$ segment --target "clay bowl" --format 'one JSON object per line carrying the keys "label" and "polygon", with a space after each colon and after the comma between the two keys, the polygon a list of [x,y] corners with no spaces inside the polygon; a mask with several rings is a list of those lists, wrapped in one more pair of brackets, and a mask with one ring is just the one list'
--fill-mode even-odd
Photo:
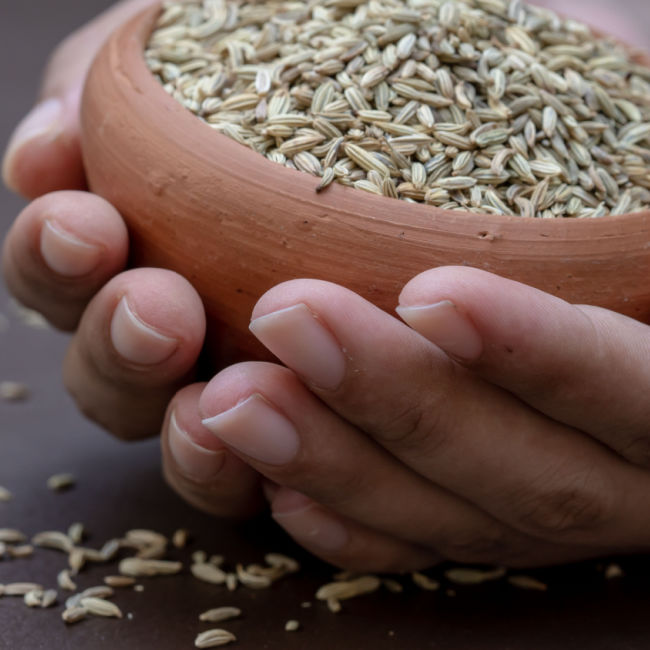
{"label": "clay bowl", "polygon": [[487,215],[483,217],[380,197],[335,184],[319,195],[314,190],[317,180],[308,174],[286,169],[209,128],[167,94],[145,66],[143,49],[159,11],[152,8],[117,30],[98,56],[88,78],[82,107],[83,151],[90,188],[113,203],[126,219],[131,235],[133,264],[171,268],[189,279],[204,298],[212,340],[220,343],[222,359],[265,357],[265,352],[247,331],[252,306],[265,291],[279,282],[300,277],[322,278],[346,286],[391,313],[402,285],[420,271],[442,265],[468,265],[521,281],[573,302],[600,305],[650,323],[650,212],[588,220],[551,220]]}

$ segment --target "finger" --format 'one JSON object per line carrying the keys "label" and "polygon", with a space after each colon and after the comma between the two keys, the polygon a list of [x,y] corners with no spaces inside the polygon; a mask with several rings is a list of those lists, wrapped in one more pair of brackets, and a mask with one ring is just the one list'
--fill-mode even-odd
{"label": "finger", "polygon": [[476,269],[445,267],[425,272],[407,284],[401,294],[399,312],[405,321],[460,362],[491,382],[500,385],[540,411],[559,421],[587,432],[635,463],[650,467],[650,401],[646,398],[650,392],[650,368],[643,360],[650,358],[650,327],[629,318],[600,308],[575,306],[533,288]]}
{"label": "finger", "polygon": [[119,3],[67,38],[54,52],[46,69],[41,95],[37,104],[16,128],[7,147],[2,167],[3,178],[7,186],[29,198],[35,198],[49,192],[62,189],[85,189],[85,179],[81,157],[79,133],[79,107],[82,88],[87,71],[95,55],[109,34],[124,21],[138,11],[153,4],[153,0],[132,0]]}
{"label": "finger", "polygon": [[54,325],[63,329],[74,329],[88,301],[108,280],[122,270],[126,264],[128,248],[128,233],[120,215],[108,202],[92,194],[72,191],[63,191],[50,194],[33,201],[14,222],[5,239],[2,258],[3,271],[8,288],[20,302],[40,312]]}
{"label": "finger", "polygon": [[329,283],[305,280],[286,283],[268,291],[256,305],[251,330],[274,354],[299,373],[319,398],[344,418],[368,434],[414,471],[473,503],[497,519],[529,535],[553,542],[613,547],[650,543],[650,526],[641,515],[650,490],[650,477],[589,437],[540,414],[503,389],[482,380],[459,366],[423,337],[353,293]]}
{"label": "finger", "polygon": [[202,426],[198,408],[199,398],[206,384],[193,384],[180,390],[174,397],[168,408],[162,435],[163,469],[168,484],[183,498],[196,507],[217,516],[238,517],[249,517],[259,512],[266,503],[262,495],[260,475],[231,453],[212,435]]}
{"label": "finger", "polygon": [[294,374],[279,366],[263,363],[245,363],[223,370],[208,384],[200,400],[203,425],[245,461],[274,483],[303,493],[330,511],[384,535],[433,550],[443,556],[454,560],[504,564],[548,564],[579,556],[576,550],[543,543],[500,523],[485,513],[412,471],[327,407],[309,391]]}
{"label": "finger", "polygon": [[64,360],[64,381],[80,409],[90,418],[117,436],[127,440],[159,433],[167,405],[178,389],[189,382],[202,345],[205,332],[205,316],[200,298],[191,285],[179,275],[162,269],[138,269],[125,272],[112,279],[92,300],[84,313]]}
{"label": "finger", "polygon": [[429,567],[439,563],[442,559],[434,552],[374,530],[329,511],[304,495],[282,487],[273,494],[271,504],[274,519],[296,542],[315,555],[328,562],[342,568],[358,572],[396,572],[411,571]]}

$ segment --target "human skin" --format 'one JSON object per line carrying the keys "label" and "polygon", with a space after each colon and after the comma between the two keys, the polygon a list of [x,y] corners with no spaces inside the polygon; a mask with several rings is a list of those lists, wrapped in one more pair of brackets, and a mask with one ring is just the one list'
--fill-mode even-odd
{"label": "human skin", "polygon": [[[406,570],[431,565],[443,558],[521,566],[546,564],[649,548],[650,526],[644,514],[650,489],[650,409],[648,405],[650,328],[601,308],[571,305],[534,289],[475,269],[437,268],[417,276],[402,289],[397,319],[343,288],[324,282],[299,280],[277,286],[259,299],[252,315],[252,331],[285,365],[246,363],[224,369],[207,384],[191,383],[206,328],[202,306],[194,289],[179,275],[158,269],[125,269],[129,239],[119,213],[102,199],[85,192],[78,137],[78,103],[86,67],[106,34],[150,0],[122,2],[62,43],[48,65],[40,103],[17,129],[4,159],[3,174],[8,185],[34,201],[18,216],[4,243],[3,268],[8,287],[21,301],[43,313],[55,326],[74,332],[64,367],[65,382],[81,410],[120,438],[133,439],[161,432],[167,481],[190,502],[216,515],[247,516],[269,502],[277,522],[303,546],[331,563],[360,570]],[[603,20],[608,30],[635,41],[631,27],[604,16],[589,2],[590,21]]]}

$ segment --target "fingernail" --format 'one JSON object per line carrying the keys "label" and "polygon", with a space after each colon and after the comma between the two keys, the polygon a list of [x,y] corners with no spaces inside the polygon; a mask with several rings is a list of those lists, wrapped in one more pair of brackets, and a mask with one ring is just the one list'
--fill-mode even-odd
{"label": "fingernail", "polygon": [[110,332],[113,345],[118,353],[127,360],[135,364],[152,365],[159,363],[171,356],[179,343],[176,339],[161,334],[139,319],[129,305],[125,295],[117,305],[112,319]]}
{"label": "fingernail", "polygon": [[185,430],[179,427],[175,412],[171,413],[168,428],[168,441],[170,452],[179,471],[185,476],[198,482],[205,482],[215,477],[221,469],[225,456],[224,451],[213,451],[200,446],[193,441]]}
{"label": "fingernail", "polygon": [[467,317],[460,313],[454,303],[449,300],[445,300],[431,305],[407,307],[399,306],[395,310],[406,323],[451,356],[468,361],[477,359],[483,351],[483,341],[474,326]]}
{"label": "fingernail", "polygon": [[291,461],[299,450],[299,436],[291,422],[274,408],[259,394],[254,394],[227,411],[203,420],[204,426],[230,447],[255,460],[269,465],[282,465]]}
{"label": "fingernail", "polygon": [[321,324],[316,315],[303,303],[254,319],[249,326],[253,334],[276,356],[284,363],[317,387],[331,389],[338,387],[344,378],[346,361],[342,350],[332,334]]}
{"label": "fingernail", "polygon": [[36,139],[45,138],[53,141],[63,128],[61,118],[63,110],[63,102],[57,98],[50,98],[35,106],[27,116],[17,126],[10,140],[3,160],[2,171],[3,180],[9,188],[15,189],[16,185],[13,178],[15,157],[17,153],[25,144]]}
{"label": "fingernail", "polygon": [[274,505],[273,518],[299,543],[311,550],[327,553],[338,551],[345,546],[349,539],[349,534],[346,528],[338,521],[326,513],[309,498],[299,493],[285,489],[282,495],[282,505]]}
{"label": "fingernail", "polygon": [[50,269],[59,274],[68,277],[82,276],[94,269],[98,264],[101,250],[98,246],[86,243],[70,233],[62,229],[56,224],[50,220],[46,220],[41,228],[40,243],[40,249],[44,260]]}

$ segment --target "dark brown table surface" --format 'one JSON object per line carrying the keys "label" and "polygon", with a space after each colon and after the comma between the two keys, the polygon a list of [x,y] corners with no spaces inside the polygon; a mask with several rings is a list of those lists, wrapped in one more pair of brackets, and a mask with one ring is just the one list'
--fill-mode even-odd
{"label": "dark brown table surface", "polygon": [[[22,402],[0,402],[0,484],[15,493],[12,502],[0,503],[0,527],[17,527],[29,535],[48,529],[64,530],[74,521],[83,521],[90,534],[88,545],[94,546],[133,527],[149,527],[170,535],[178,526],[192,530],[195,541],[184,551],[170,554],[186,561],[195,549],[224,554],[229,562],[260,562],[267,550],[283,551],[301,559],[304,570],[266,590],[239,589],[234,593],[197,581],[186,573],[174,578],[142,579],[145,591],[122,590],[115,600],[130,617],[120,621],[95,618],[67,628],[60,619],[62,606],[45,610],[28,609],[19,598],[0,597],[0,650],[191,649],[195,635],[209,626],[196,620],[198,613],[210,607],[233,603],[245,610],[242,619],[223,625],[239,636],[238,648],[369,648],[459,650],[538,650],[572,648],[619,650],[647,650],[650,646],[650,560],[644,557],[618,559],[626,574],[623,578],[605,581],[595,562],[531,573],[550,584],[547,593],[518,590],[503,582],[473,587],[455,587],[455,596],[447,595],[445,583],[438,593],[423,592],[402,578],[407,587],[401,596],[382,591],[347,603],[342,613],[335,616],[313,598],[315,590],[332,576],[332,568],[309,559],[265,518],[242,525],[216,520],[190,509],[161,480],[157,440],[128,445],[115,441],[80,416],[62,388],[59,371],[68,338],[63,334],[26,325],[0,284],[0,380],[24,381],[30,388],[30,398]],[[107,0],[69,0],[21,2],[2,0],[0,19],[0,146],[6,141],[13,126],[33,100],[45,55],[61,37],[111,3]],[[65,566],[65,557],[55,551],[39,550],[33,558],[0,561],[0,583],[29,580],[55,586],[57,572]],[[0,235],[25,203],[0,189]],[[47,477],[63,470],[75,474],[77,487],[57,495],[45,487]],[[84,570],[76,580],[82,588],[100,583],[103,576],[116,571],[115,565]],[[621,10],[635,11],[649,23],[646,0],[619,2]],[[299,618],[303,628],[296,634],[283,631],[285,620]],[[313,601],[310,609],[300,607],[303,601]]]}

